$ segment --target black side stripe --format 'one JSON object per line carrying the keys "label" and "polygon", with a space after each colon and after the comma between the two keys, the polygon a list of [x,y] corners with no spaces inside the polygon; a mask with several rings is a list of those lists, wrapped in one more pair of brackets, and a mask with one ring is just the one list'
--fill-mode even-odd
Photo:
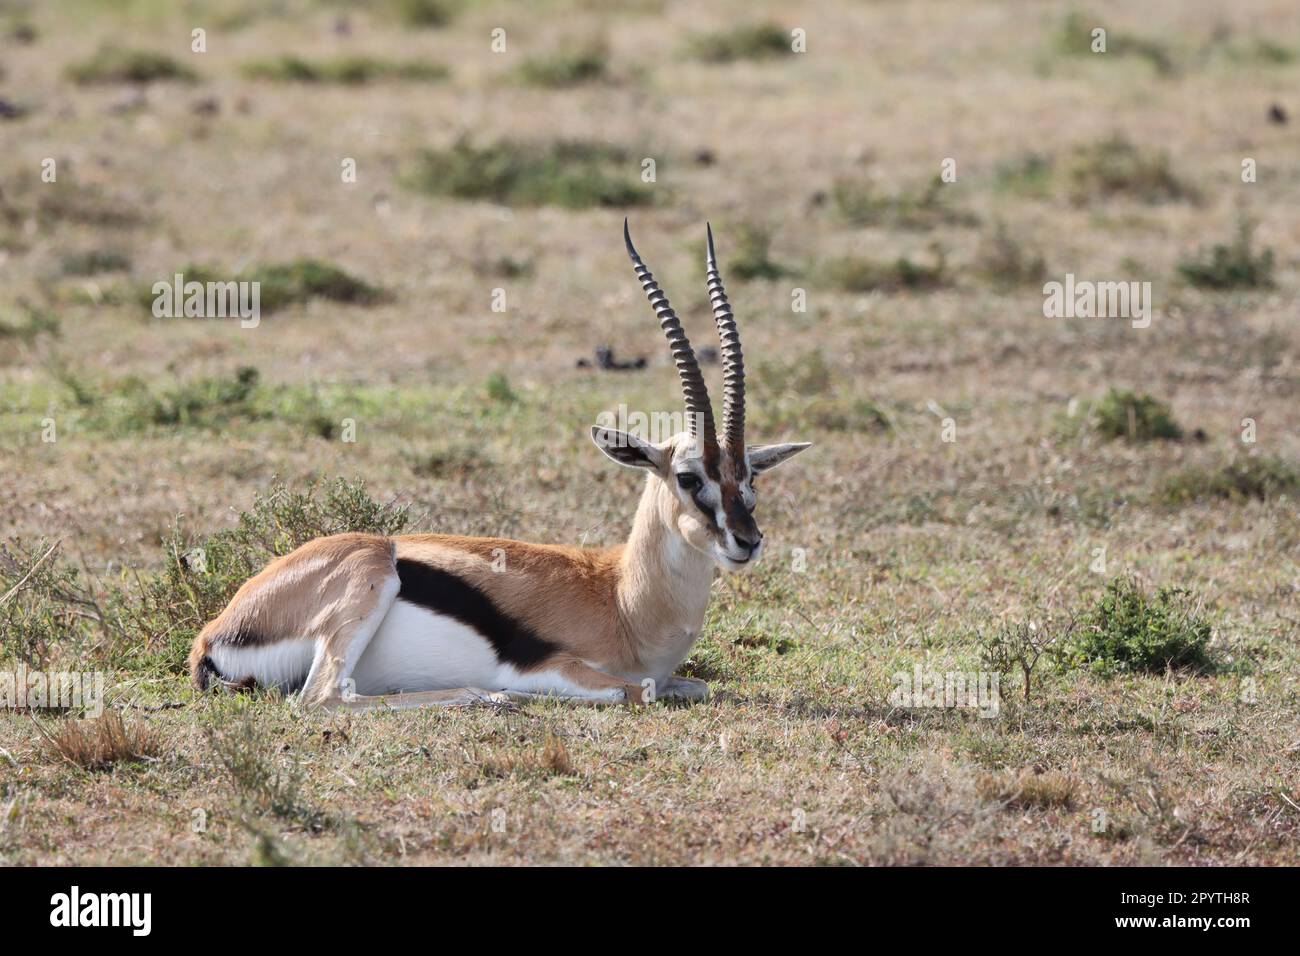
{"label": "black side stripe", "polygon": [[537,665],[559,651],[558,646],[544,639],[528,626],[502,611],[480,590],[453,574],[412,559],[398,559],[396,565],[400,583],[398,599],[420,606],[432,612],[449,616],[472,628],[491,643],[499,660],[521,669]]}

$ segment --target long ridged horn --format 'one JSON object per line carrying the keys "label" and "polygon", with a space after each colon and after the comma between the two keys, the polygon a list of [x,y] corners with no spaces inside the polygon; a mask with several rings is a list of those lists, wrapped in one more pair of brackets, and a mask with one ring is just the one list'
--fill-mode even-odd
{"label": "long ridged horn", "polygon": [[[692,437],[701,438],[708,444],[716,444],[716,432],[712,409],[703,375],[690,342],[671,306],[666,295],[661,289],[633,246],[626,218],[624,228],[625,245],[638,278],[668,340],[680,378],[686,407],[689,433]],[[698,432],[697,424],[703,422],[703,435]]]}
{"label": "long ridged horn", "polygon": [[706,267],[708,291],[720,340],[724,380],[723,428],[725,445],[740,461],[744,461],[745,386],[743,357],[739,332],[718,270],[711,227],[706,223],[707,245]]}

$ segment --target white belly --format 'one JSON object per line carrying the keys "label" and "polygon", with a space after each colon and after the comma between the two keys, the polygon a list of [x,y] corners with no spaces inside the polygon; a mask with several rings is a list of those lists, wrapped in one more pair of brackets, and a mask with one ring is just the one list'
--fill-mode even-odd
{"label": "white belly", "polygon": [[353,672],[357,695],[374,695],[464,687],[495,689],[500,668],[491,644],[473,629],[451,617],[436,614],[413,604],[398,599],[393,604],[375,635],[367,646]]}

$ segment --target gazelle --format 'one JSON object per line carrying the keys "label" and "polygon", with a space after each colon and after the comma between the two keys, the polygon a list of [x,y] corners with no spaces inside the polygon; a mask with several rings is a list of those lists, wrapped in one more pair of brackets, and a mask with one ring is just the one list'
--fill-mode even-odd
{"label": "gazelle", "polygon": [[758,560],[764,540],[754,519],[754,478],[808,447],[806,443],[747,446],[744,439],[745,383],[740,336],[717,269],[711,229],[707,231],[707,285],[720,340],[725,386],[721,442],[697,357],[668,300],[634,248],[625,220],[624,237],[636,274],[669,342],[684,393],[688,430],[656,444],[628,432],[596,426],[590,432],[597,446],[615,462],[648,473],[627,544],[603,550],[455,536],[343,534],[317,539],[274,561],[240,588],[224,611],[198,634],[188,661],[197,687],[258,685],[296,691],[307,707],[396,708],[542,694],[600,702],[643,701],[651,696],[704,699],[706,683],[672,676],[700,634],[716,568],[734,573]]}

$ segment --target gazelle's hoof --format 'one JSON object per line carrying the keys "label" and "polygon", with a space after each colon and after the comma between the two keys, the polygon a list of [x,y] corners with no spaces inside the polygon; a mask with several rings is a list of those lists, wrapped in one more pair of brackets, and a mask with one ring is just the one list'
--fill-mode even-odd
{"label": "gazelle's hoof", "polygon": [[667,681],[657,694],[659,699],[668,700],[677,700],[693,702],[702,702],[707,700],[709,696],[708,684],[702,680],[686,677],[680,677],[674,676]]}

